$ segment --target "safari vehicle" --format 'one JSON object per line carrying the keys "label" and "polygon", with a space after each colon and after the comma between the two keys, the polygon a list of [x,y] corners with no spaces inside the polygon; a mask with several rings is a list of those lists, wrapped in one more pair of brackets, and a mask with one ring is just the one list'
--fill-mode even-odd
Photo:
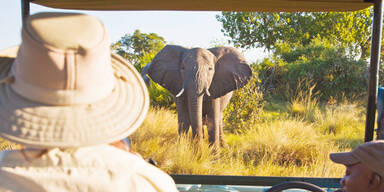
{"label": "safari vehicle", "polygon": [[[95,0],[91,1],[87,0],[22,0],[22,17],[24,21],[29,14],[29,9],[30,3],[33,3],[53,8],[80,10],[177,10],[220,11],[285,12],[306,11],[310,12],[343,11],[354,11],[374,6],[374,12],[372,38],[369,72],[368,97],[366,117],[365,135],[364,140],[365,142],[373,140],[374,134],[376,107],[378,87],[378,74],[380,46],[382,22],[382,0],[192,0]],[[291,177],[272,177],[250,176],[221,176],[199,175],[171,175],[179,186],[184,185],[229,186],[237,186],[238,191],[267,191],[272,192],[281,191],[290,188],[296,188],[305,189],[311,191],[321,191],[340,188],[339,178],[313,178]],[[377,138],[383,138],[383,134],[384,130],[377,130]],[[224,186],[221,190],[217,189],[207,189],[207,191],[226,191]],[[203,187],[197,190],[202,191]]]}

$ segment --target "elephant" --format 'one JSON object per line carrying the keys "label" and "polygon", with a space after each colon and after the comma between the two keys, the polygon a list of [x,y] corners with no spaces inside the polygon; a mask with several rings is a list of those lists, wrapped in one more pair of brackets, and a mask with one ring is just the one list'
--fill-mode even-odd
{"label": "elephant", "polygon": [[223,125],[223,111],[230,100],[233,91],[246,85],[252,76],[252,70],[241,53],[233,47],[217,47],[208,49],[198,48],[187,48],[176,45],[166,45],[154,58],[147,68],[148,74],[151,79],[171,92],[174,96],[178,117],[178,130],[179,134],[184,134],[188,132],[190,127],[192,127],[192,135],[200,141],[203,140],[203,122],[207,126],[209,143],[218,147],[227,145],[224,140]]}
{"label": "elephant", "polygon": [[147,75],[148,73],[149,67],[151,66],[151,62],[147,63],[143,69],[142,68],[141,75],[147,87],[148,86],[150,85],[150,80]]}

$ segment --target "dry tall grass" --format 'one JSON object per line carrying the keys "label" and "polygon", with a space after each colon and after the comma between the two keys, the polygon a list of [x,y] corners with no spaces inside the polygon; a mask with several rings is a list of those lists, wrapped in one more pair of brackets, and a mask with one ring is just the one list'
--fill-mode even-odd
{"label": "dry tall grass", "polygon": [[146,158],[152,157],[158,162],[160,167],[168,173],[189,174],[249,175],[278,176],[338,177],[344,175],[344,167],[332,163],[327,156],[332,152],[349,150],[353,147],[363,142],[364,123],[363,119],[363,108],[352,105],[334,107],[328,107],[324,110],[319,109],[307,111],[312,120],[294,116],[286,116],[282,118],[270,119],[261,123],[250,125],[248,129],[238,134],[228,134],[224,137],[229,145],[228,149],[215,150],[209,147],[207,143],[197,144],[191,140],[190,135],[178,137],[177,132],[177,118],[175,112],[164,109],[151,109],[145,122],[132,137],[134,148]]}
{"label": "dry tall grass", "polygon": [[1,138],[0,139],[0,151],[5,150],[19,149],[21,146],[17,144],[11,142],[7,140],[5,140]]}

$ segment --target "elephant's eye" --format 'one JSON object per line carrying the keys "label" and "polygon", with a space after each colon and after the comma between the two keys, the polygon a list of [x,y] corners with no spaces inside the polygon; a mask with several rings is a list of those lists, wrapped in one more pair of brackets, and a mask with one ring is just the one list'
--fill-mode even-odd
{"label": "elephant's eye", "polygon": [[209,70],[213,70],[213,68],[211,67],[209,67]]}

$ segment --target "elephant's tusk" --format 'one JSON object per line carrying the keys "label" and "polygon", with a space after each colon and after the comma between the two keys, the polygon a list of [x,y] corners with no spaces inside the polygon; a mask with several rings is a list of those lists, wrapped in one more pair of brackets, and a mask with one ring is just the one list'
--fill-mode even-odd
{"label": "elephant's tusk", "polygon": [[181,96],[183,94],[184,90],[184,88],[182,88],[182,90],[175,96],[177,97]]}
{"label": "elephant's tusk", "polygon": [[205,91],[206,95],[210,97],[211,96],[208,90],[209,89],[205,89]]}

